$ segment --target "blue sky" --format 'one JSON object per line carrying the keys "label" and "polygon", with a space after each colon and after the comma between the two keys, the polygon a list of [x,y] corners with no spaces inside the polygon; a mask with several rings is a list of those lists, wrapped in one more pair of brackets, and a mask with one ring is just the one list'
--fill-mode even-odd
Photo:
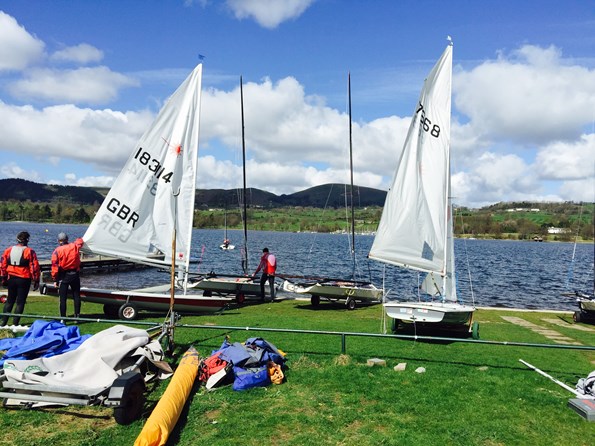
{"label": "blue sky", "polygon": [[355,184],[383,189],[388,188],[425,75],[442,53],[450,34],[454,42],[452,149],[453,159],[453,193],[456,203],[476,207],[503,201],[595,201],[595,3],[581,0],[551,1],[296,0],[40,1],[1,0],[0,9],[0,178],[25,178],[35,182],[108,187],[166,99],[204,55],[204,67],[198,188],[232,188],[241,186],[241,128],[238,84],[243,75],[248,185],[282,195],[329,182],[348,183],[348,134],[347,73],[351,72]]}

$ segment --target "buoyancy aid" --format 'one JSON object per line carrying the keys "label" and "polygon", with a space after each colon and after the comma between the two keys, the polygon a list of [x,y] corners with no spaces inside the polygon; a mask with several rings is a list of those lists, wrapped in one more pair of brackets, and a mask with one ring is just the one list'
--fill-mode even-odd
{"label": "buoyancy aid", "polygon": [[39,281],[40,275],[40,266],[35,251],[28,247],[20,244],[8,248],[5,250],[0,263],[0,276],[8,276],[19,277],[35,281]]}
{"label": "buoyancy aid", "polygon": [[275,273],[277,264],[276,263],[276,259],[274,255],[272,254],[268,254],[266,260],[265,270],[264,272],[269,275],[274,275]]}

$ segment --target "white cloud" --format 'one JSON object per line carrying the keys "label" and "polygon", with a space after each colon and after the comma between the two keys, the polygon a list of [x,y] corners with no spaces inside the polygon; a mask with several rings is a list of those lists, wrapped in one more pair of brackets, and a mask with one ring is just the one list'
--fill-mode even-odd
{"label": "white cloud", "polygon": [[[325,169],[319,169],[309,166],[293,165],[276,161],[260,162],[249,160],[246,166],[247,186],[265,190],[280,195],[280,194],[296,192],[317,185],[331,183],[349,183],[349,171],[345,170],[329,168]],[[227,160],[218,160],[212,156],[208,155],[199,157],[197,174],[198,178],[197,187],[207,189],[233,189],[242,187],[243,177],[242,167]],[[379,176],[367,172],[355,175],[355,183],[360,186],[377,187],[383,179]]]}
{"label": "white cloud", "polygon": [[583,135],[578,140],[570,142],[555,142],[550,144],[545,147],[537,154],[536,161],[536,170],[539,174],[541,178],[548,180],[581,180],[591,178],[595,175],[595,134]]}
{"label": "white cloud", "polygon": [[138,139],[150,124],[154,117],[148,112],[118,112],[107,109],[103,110],[82,109],[72,105],[62,105],[36,109],[31,106],[11,106],[0,101],[0,120],[3,124],[3,136],[0,140],[0,151],[11,151],[34,156],[40,159],[47,158],[48,162],[56,165],[56,158],[68,158],[98,166],[102,170],[120,169],[134,147]]}
{"label": "white cloud", "polygon": [[10,163],[0,164],[0,175],[4,178],[15,178],[24,179],[36,182],[41,182],[42,177],[37,171],[33,170],[27,170],[23,169],[14,162],[8,162]]}
{"label": "white cloud", "polygon": [[95,47],[85,43],[79,44],[79,45],[67,47],[53,53],[50,57],[51,61],[64,62],[73,62],[84,65],[93,62],[100,62],[103,58],[103,52]]}
{"label": "white cloud", "polygon": [[42,59],[44,52],[45,44],[41,41],[26,31],[24,27],[20,26],[12,16],[0,11],[0,71],[22,70]]}
{"label": "white cloud", "polygon": [[565,181],[560,188],[560,196],[564,201],[584,202],[588,202],[592,203],[595,202],[595,181],[593,177],[584,179],[572,181]]}
{"label": "white cloud", "polygon": [[259,25],[270,29],[274,29],[281,23],[285,21],[298,18],[315,0],[226,0],[226,5],[234,14],[237,19],[253,18]]}
{"label": "white cloud", "polygon": [[517,200],[521,197],[539,197],[540,186],[535,175],[530,167],[519,157],[515,155],[501,155],[485,152],[468,171],[455,173],[452,177],[452,189],[455,203],[474,207],[496,202]]}
{"label": "white cloud", "polygon": [[[274,84],[267,78],[259,84],[249,82],[244,88],[245,135],[247,150],[247,157],[261,164],[276,163],[275,167],[263,168],[263,172],[284,172],[287,165],[293,171],[299,168],[307,168],[306,164],[315,163],[327,182],[349,182],[349,116],[329,107],[318,97],[305,95],[302,86],[293,78],[285,78]],[[384,187],[381,175],[392,176],[409,124],[409,118],[390,117],[378,119],[369,123],[353,123],[353,152],[355,176],[361,175],[367,187]],[[212,89],[203,93],[203,102],[201,124],[201,140],[218,139],[228,147],[235,150],[241,147],[241,123],[239,89],[228,92]],[[210,146],[203,146],[202,154],[213,150]],[[342,172],[341,176],[337,175],[338,170]],[[301,176],[303,185],[305,177]]]}
{"label": "white cloud", "polygon": [[138,85],[136,81],[124,75],[112,71],[105,67],[101,66],[90,68],[80,68],[72,70],[58,70],[46,68],[42,69],[33,69],[28,71],[25,78],[11,83],[7,87],[8,91],[15,97],[22,99],[33,99],[59,102],[60,101],[76,103],[103,104],[118,98],[118,89]]}
{"label": "white cloud", "polygon": [[467,72],[462,71],[456,74],[453,81],[454,102],[458,111],[465,114],[470,120],[469,124],[480,137],[495,140],[506,140],[524,144],[542,144],[552,140],[572,139],[580,135],[584,126],[592,120],[595,107],[595,70],[590,70],[584,67],[563,64],[559,50],[554,47],[544,49],[526,44],[507,58],[503,54],[495,61],[487,61]]}
{"label": "white cloud", "polygon": [[56,184],[63,184],[84,187],[111,187],[116,177],[110,176],[89,176],[78,178],[75,173],[69,173],[64,176],[64,181],[60,181],[54,180]]}

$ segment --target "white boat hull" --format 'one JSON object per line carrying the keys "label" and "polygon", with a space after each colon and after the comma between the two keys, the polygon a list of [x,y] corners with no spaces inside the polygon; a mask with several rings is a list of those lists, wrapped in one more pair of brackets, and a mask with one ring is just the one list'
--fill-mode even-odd
{"label": "white boat hull", "polygon": [[207,277],[192,285],[193,289],[201,290],[205,293],[224,295],[233,295],[239,298],[248,295],[261,296],[260,282],[255,282],[249,277],[217,277]]}
{"label": "white boat hull", "polygon": [[385,302],[383,305],[387,315],[391,318],[408,322],[427,323],[437,323],[451,325],[469,325],[476,307],[454,303],[442,302]]}
{"label": "white boat hull", "polygon": [[371,284],[363,285],[358,285],[352,282],[346,281],[347,282],[335,281],[324,283],[317,283],[304,285],[292,283],[286,280],[283,285],[284,291],[300,294],[308,294],[312,296],[316,296],[330,300],[353,299],[357,301],[362,301],[378,303],[382,300],[383,290],[378,288]]}
{"label": "white boat hull", "polygon": [[[80,293],[82,301],[103,304],[106,315],[109,311],[110,307],[116,310],[125,304],[131,303],[139,309],[151,310],[161,312],[168,312],[170,305],[170,284],[147,288],[131,290],[115,290],[81,287]],[[205,297],[201,294],[183,293],[176,291],[173,310],[177,312],[200,314],[217,312],[222,310],[227,306],[234,303],[234,299],[222,297]],[[58,295],[58,290],[54,285],[44,284],[41,293],[51,295]]]}

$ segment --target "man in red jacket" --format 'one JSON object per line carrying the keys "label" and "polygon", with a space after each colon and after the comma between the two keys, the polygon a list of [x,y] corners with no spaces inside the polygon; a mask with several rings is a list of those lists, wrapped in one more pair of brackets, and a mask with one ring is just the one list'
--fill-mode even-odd
{"label": "man in red jacket", "polygon": [[[4,252],[0,261],[0,273],[2,284],[8,288],[7,298],[3,310],[4,313],[10,313],[16,301],[16,305],[13,320],[13,325],[19,325],[20,319],[19,315],[23,313],[26,301],[31,284],[33,283],[33,290],[37,290],[39,286],[40,276],[40,267],[35,251],[27,246],[29,241],[30,235],[27,231],[22,231],[17,236],[17,244],[7,248]],[[7,324],[9,316],[7,315],[2,317],[0,324],[1,327]]]}
{"label": "man in red jacket", "polygon": [[263,250],[263,254],[261,257],[260,263],[253,275],[254,276],[262,269],[263,272],[260,280],[261,296],[261,301],[265,301],[265,285],[268,280],[270,287],[271,301],[273,301],[275,297],[275,290],[274,286],[275,278],[275,274],[277,265],[275,256],[269,253],[269,249],[265,247]]}
{"label": "man in red jacket", "polygon": [[66,317],[66,304],[69,287],[72,291],[74,304],[74,317],[78,318],[80,315],[81,302],[80,297],[80,278],[79,274],[80,268],[80,250],[83,245],[83,238],[77,238],[74,243],[69,243],[67,234],[61,232],[58,236],[58,241],[59,245],[54,251],[51,258],[51,274],[56,286],[59,287],[59,291],[60,303],[59,308],[61,317]]}

